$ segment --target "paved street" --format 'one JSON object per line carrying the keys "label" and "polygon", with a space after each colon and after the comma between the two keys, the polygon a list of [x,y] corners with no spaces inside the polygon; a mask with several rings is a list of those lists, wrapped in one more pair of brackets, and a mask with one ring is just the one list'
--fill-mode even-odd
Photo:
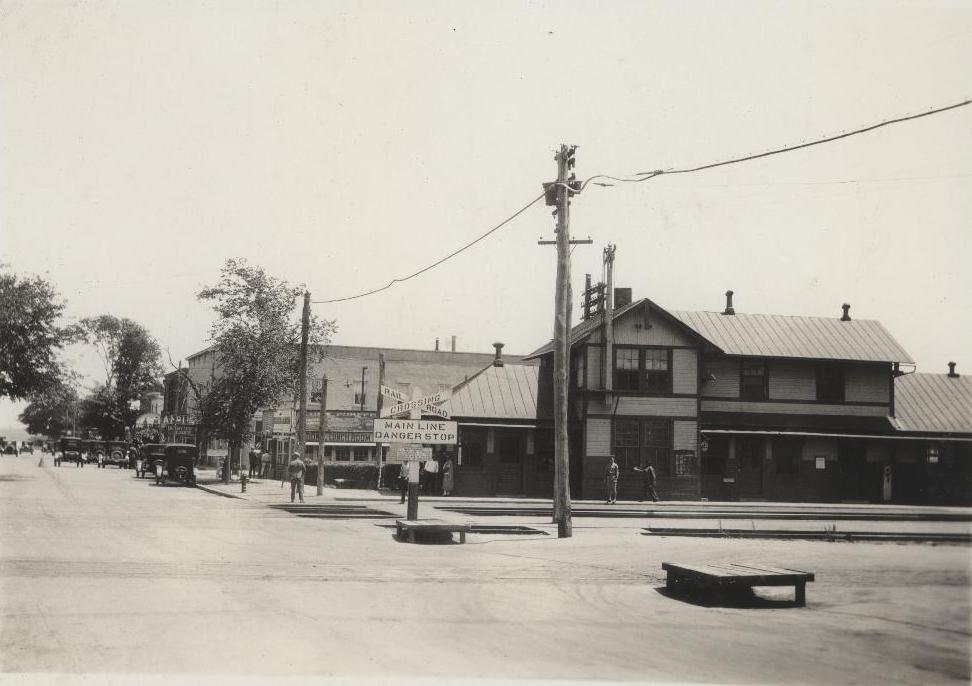
{"label": "paved street", "polygon": [[[964,683],[970,677],[970,554],[967,546],[664,538],[640,535],[645,522],[636,518],[576,520],[574,539],[557,541],[545,516],[503,517],[501,521],[536,528],[534,535],[471,534],[467,545],[407,545],[393,540],[390,517],[368,517],[368,509],[402,512],[394,500],[355,509],[333,499],[323,516],[301,516],[269,505],[288,503],[283,489],[258,501],[224,498],[199,489],[158,487],[126,470],[44,466],[27,457],[0,459],[0,666],[4,672],[321,675],[330,676],[622,680],[755,683]],[[660,563],[747,560],[815,571],[806,609],[789,606],[790,589],[759,591],[766,601],[751,608],[703,607],[665,595]]]}

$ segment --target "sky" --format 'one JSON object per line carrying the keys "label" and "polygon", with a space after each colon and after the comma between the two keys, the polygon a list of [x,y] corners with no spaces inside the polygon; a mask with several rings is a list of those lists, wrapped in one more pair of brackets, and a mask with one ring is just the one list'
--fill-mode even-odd
{"label": "sky", "polygon": [[[305,283],[315,301],[352,296],[418,270],[485,232],[536,197],[557,172],[553,154],[561,143],[576,144],[578,177],[693,166],[797,143],[972,98],[972,4],[965,2],[241,2],[5,2],[0,3],[0,260],[17,273],[43,275],[64,295],[70,319],[110,312],[142,322],[175,361],[205,347],[213,313],[194,296],[216,280],[226,257],[243,257],[294,283]],[[594,240],[572,251],[572,282],[576,295],[587,272],[599,279],[603,246],[617,244],[615,283],[672,310],[722,310],[725,290],[734,289],[736,312],[838,317],[846,301],[854,317],[880,320],[924,371],[945,372],[948,360],[972,374],[972,315],[969,261],[972,208],[972,106],[821,146],[709,171],[605,188],[591,186],[571,204],[571,235]],[[556,253],[536,240],[554,238],[551,210],[538,203],[484,241],[419,277],[367,298],[314,306],[315,314],[338,322],[335,344],[428,349],[457,335],[459,351],[491,352],[497,340],[511,353],[529,353],[551,337]],[[67,359],[93,381],[101,368],[90,352],[72,348]],[[0,399],[0,430],[10,431],[22,406]]]}

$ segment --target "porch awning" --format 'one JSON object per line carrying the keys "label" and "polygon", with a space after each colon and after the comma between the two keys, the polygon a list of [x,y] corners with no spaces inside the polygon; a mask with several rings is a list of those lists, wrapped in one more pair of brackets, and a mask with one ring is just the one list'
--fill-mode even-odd
{"label": "porch awning", "polygon": [[791,431],[774,431],[737,429],[701,429],[700,433],[708,435],[718,434],[786,436],[814,437],[825,438],[846,438],[869,439],[929,441],[936,442],[940,441],[959,442],[972,442],[972,438],[921,436],[907,436],[871,434],[817,433],[813,432]]}

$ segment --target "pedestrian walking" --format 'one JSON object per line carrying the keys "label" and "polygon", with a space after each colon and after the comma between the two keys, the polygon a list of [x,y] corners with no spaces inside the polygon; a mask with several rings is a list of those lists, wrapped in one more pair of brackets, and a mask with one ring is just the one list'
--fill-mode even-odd
{"label": "pedestrian walking", "polygon": [[291,461],[288,466],[288,472],[291,483],[291,502],[295,502],[295,497],[299,496],[299,502],[304,504],[304,499],[303,484],[306,467],[298,452],[293,452]]}
{"label": "pedestrian walking", "polygon": [[161,485],[163,481],[163,474],[165,465],[164,460],[160,458],[156,458],[154,461],[154,468],[156,480],[156,485]]}
{"label": "pedestrian walking", "polygon": [[97,462],[98,468],[104,468],[104,455],[100,450],[97,454]]}
{"label": "pedestrian walking", "polygon": [[78,459],[76,465],[77,468],[83,468],[85,460],[85,454],[79,451],[78,454]]}
{"label": "pedestrian walking", "polygon": [[443,496],[450,496],[454,488],[454,483],[453,464],[451,458],[447,458],[442,467],[442,484]]}
{"label": "pedestrian walking", "polygon": [[615,460],[614,456],[611,456],[609,464],[605,467],[604,477],[608,495],[606,502],[608,504],[614,504],[616,501],[619,476],[620,469]]}
{"label": "pedestrian walking", "polygon": [[642,477],[643,493],[642,497],[639,501],[651,498],[653,502],[658,502],[659,499],[655,487],[657,481],[656,474],[652,465],[648,464],[643,467],[645,468],[634,467],[634,470],[642,473]]}
{"label": "pedestrian walking", "polygon": [[261,476],[264,478],[270,478],[271,457],[268,452],[264,451],[261,455]]}

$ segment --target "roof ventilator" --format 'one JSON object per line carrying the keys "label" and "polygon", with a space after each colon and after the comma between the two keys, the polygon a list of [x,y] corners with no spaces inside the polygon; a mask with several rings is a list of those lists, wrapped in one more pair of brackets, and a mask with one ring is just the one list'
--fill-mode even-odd
{"label": "roof ventilator", "polygon": [[849,314],[850,304],[844,303],[842,306],[843,313],[839,321],[851,321],[851,318]]}
{"label": "roof ventilator", "polygon": [[735,313],[732,302],[732,298],[734,293],[732,290],[727,290],[725,294],[726,298],[726,307],[724,312],[721,313],[724,315],[734,315]]}
{"label": "roof ventilator", "polygon": [[496,367],[504,367],[504,362],[502,358],[502,348],[504,347],[504,343],[497,342],[493,344],[495,351],[495,358],[492,364]]}
{"label": "roof ventilator", "polygon": [[949,371],[947,376],[951,378],[956,378],[961,377],[959,373],[955,371],[956,362],[948,362]]}

